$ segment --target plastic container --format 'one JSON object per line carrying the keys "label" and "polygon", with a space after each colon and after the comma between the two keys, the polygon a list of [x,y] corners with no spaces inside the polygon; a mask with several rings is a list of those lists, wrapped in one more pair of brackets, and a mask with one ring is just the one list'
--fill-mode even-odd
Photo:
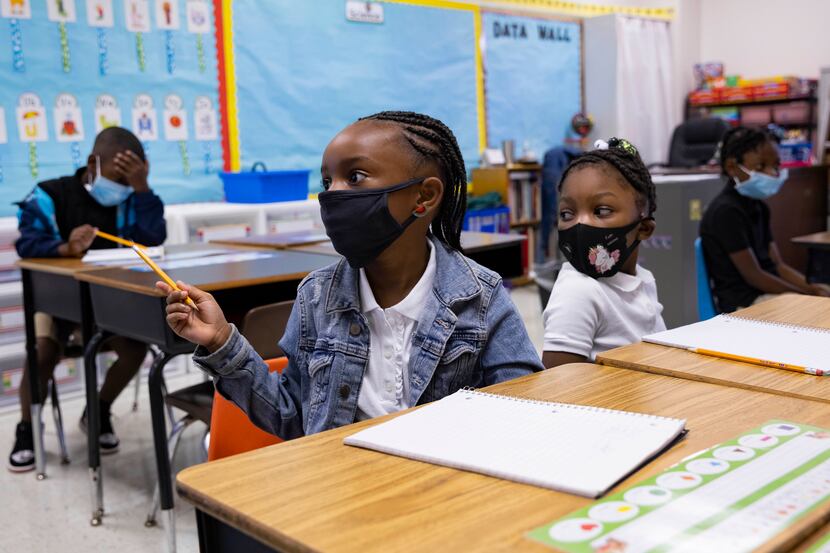
{"label": "plastic container", "polygon": [[467,210],[462,228],[467,231],[471,231],[495,233],[507,233],[510,231],[509,220],[509,208],[505,206],[503,207],[489,208],[477,210]]}
{"label": "plastic container", "polygon": [[267,171],[263,162],[257,162],[252,166],[251,171],[234,173],[220,172],[223,182],[226,201],[230,203],[266,203],[286,201],[306,200],[308,196],[308,188],[309,170]]}

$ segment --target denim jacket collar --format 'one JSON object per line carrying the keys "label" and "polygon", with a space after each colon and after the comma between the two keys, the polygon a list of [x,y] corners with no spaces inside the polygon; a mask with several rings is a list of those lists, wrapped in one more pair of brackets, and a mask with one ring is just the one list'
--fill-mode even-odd
{"label": "denim jacket collar", "polygon": [[[482,286],[466,259],[459,253],[449,249],[431,234],[429,238],[435,247],[437,271],[433,287],[434,292],[441,302],[447,306],[474,298],[482,292]],[[335,268],[328,286],[326,306],[327,313],[351,310],[360,312],[359,287],[359,270],[350,267],[342,258]]]}

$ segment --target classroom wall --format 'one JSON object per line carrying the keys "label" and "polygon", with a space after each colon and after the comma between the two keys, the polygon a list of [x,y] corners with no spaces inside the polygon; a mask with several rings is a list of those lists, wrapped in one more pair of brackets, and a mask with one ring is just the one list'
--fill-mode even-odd
{"label": "classroom wall", "polygon": [[[830,66],[830,2],[823,0],[701,0],[700,61],[723,61],[728,74],[740,74],[749,78],[769,76],[775,74],[787,74],[817,78],[821,66]],[[684,0],[684,2],[696,2],[699,0]]]}

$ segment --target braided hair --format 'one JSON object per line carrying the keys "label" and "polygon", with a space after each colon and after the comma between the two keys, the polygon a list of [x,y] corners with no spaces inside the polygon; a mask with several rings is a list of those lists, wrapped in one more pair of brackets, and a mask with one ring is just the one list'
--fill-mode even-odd
{"label": "braided hair", "polygon": [[646,204],[647,217],[651,217],[656,210],[656,190],[649,171],[644,163],[635,147],[625,139],[612,138],[605,142],[601,140],[594,144],[597,148],[579,156],[570,163],[561,176],[558,187],[560,191],[563,183],[570,171],[590,165],[602,165],[609,166],[615,169],[623,176],[624,180],[638,192],[642,202]]}
{"label": "braided hair", "polygon": [[460,148],[452,131],[441,121],[424,114],[404,111],[385,111],[359,119],[359,121],[379,121],[398,125],[403,130],[403,136],[421,160],[434,160],[441,170],[445,185],[444,196],[440,206],[438,215],[431,223],[432,233],[446,245],[461,252],[460,236],[466,206],[467,174]]}
{"label": "braided hair", "polygon": [[728,159],[733,158],[739,163],[742,163],[745,154],[756,150],[768,140],[770,140],[770,136],[762,130],[753,129],[741,126],[730,129],[725,133],[721,141],[718,154],[722,173],[726,175],[726,163]]}

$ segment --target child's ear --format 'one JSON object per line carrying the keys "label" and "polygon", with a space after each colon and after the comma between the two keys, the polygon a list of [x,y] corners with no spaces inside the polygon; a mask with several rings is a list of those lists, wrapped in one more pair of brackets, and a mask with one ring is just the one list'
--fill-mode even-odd
{"label": "child's ear", "polygon": [[96,155],[89,154],[87,162],[87,170],[89,177],[90,175],[90,180],[96,178]]}
{"label": "child's ear", "polygon": [[724,166],[724,170],[729,177],[736,178],[743,173],[738,166],[737,158],[731,157],[725,160]]}
{"label": "child's ear", "polygon": [[423,206],[427,210],[434,210],[439,206],[443,197],[444,185],[441,179],[434,177],[429,177],[421,184],[417,201],[417,207]]}
{"label": "child's ear", "polygon": [[637,238],[638,240],[643,241],[648,239],[652,236],[656,229],[656,222],[652,219],[646,219],[641,222],[639,228]]}

